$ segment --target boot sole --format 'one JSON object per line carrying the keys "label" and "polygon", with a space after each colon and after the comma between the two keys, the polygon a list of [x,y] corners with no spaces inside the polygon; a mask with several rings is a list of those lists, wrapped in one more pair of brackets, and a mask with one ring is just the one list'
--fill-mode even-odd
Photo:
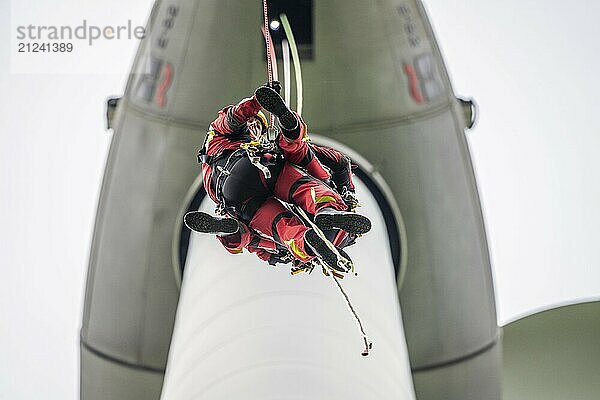
{"label": "boot sole", "polygon": [[366,217],[359,214],[351,213],[345,213],[343,214],[318,214],[315,218],[315,224],[322,230],[328,230],[336,228],[340,229],[348,233],[355,234],[364,234],[370,231],[371,227],[371,221]]}
{"label": "boot sole", "polygon": [[318,235],[314,230],[308,230],[305,235],[305,240],[308,244],[322,261],[330,268],[334,270],[342,273],[346,273],[347,271],[341,268],[338,264],[338,257],[329,247]]}
{"label": "boot sole", "polygon": [[337,249],[341,256],[345,258],[351,262],[352,262],[352,260],[348,254],[341,248],[337,248]]}
{"label": "boot sole", "polygon": [[195,232],[213,234],[232,234],[238,231],[238,225],[235,220],[228,218],[217,218],[205,213],[196,211],[186,213],[184,217],[184,222],[187,227]]}
{"label": "boot sole", "polygon": [[256,89],[255,94],[257,100],[263,108],[277,116],[283,128],[287,130],[293,130],[297,125],[297,120],[295,116],[285,104],[282,98],[273,89],[263,86]]}

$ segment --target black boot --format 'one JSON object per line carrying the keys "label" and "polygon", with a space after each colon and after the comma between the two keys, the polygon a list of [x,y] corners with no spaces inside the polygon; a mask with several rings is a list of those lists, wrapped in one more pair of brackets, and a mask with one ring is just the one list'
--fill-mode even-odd
{"label": "black boot", "polygon": [[279,119],[279,122],[284,131],[284,135],[293,139],[289,135],[296,134],[296,138],[299,133],[298,126],[298,121],[295,115],[286,105],[284,101],[276,91],[269,87],[266,86],[262,86],[256,89],[255,94],[257,100],[263,108],[272,113]]}
{"label": "black boot", "polygon": [[352,260],[345,250],[341,248],[338,247],[337,249],[341,256],[345,258],[351,262],[352,262]]}
{"label": "black boot", "polygon": [[365,216],[351,212],[339,211],[332,208],[326,208],[319,211],[315,217],[315,224],[323,231],[329,230],[334,228],[338,228],[350,234],[364,234],[371,230],[371,221]]}
{"label": "black boot", "polygon": [[339,193],[341,193],[344,187],[351,189],[352,166],[351,161],[348,157],[344,156],[339,163],[335,163],[335,168],[331,168],[331,179],[335,185]]}
{"label": "black boot", "polygon": [[187,227],[195,232],[212,234],[223,235],[236,233],[239,229],[239,224],[234,218],[218,218],[202,212],[196,211],[186,213],[184,217],[184,222]]}
{"label": "black boot", "polygon": [[309,250],[316,256],[322,260],[326,265],[328,267],[335,270],[346,274],[347,270],[338,265],[338,257],[335,253],[323,239],[312,229],[306,231],[304,238]]}

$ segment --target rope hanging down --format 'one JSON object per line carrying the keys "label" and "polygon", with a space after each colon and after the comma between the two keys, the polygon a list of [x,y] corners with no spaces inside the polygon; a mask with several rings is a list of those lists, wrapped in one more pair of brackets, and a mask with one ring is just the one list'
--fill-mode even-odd
{"label": "rope hanging down", "polygon": [[368,356],[371,348],[372,350],[372,343],[369,339],[365,331],[361,321],[352,304],[348,296],[344,290],[336,276],[332,272],[331,276],[340,291],[344,297],[346,301],[347,305],[354,317],[360,329],[363,339],[365,346],[365,348],[361,354],[363,356]]}
{"label": "rope hanging down", "polygon": [[[269,86],[272,85],[274,78],[277,79],[277,70],[275,53],[269,27],[267,0],[263,0],[263,18],[264,24],[262,30],[266,46],[267,66],[267,70]],[[289,22],[285,14],[281,14],[280,17],[291,48],[295,71],[297,95],[297,104],[298,114],[301,115],[302,105],[302,79],[299,58],[295,41]],[[331,275],[340,292],[343,296],[350,311],[358,324],[365,346],[361,356],[369,356],[369,351],[372,347],[372,343],[367,336],[361,321],[359,317],[351,303],[350,299],[333,273]],[[306,215],[300,207],[294,206],[297,212],[313,229],[319,230]],[[274,116],[271,112],[270,119],[270,128],[274,129]],[[334,249],[337,254],[337,249]]]}
{"label": "rope hanging down", "polygon": [[[357,323],[361,333],[365,347],[361,354],[363,356],[368,356],[372,347],[372,343],[367,336],[360,318],[354,308],[350,300],[333,271],[329,273],[336,284],[340,292],[343,296],[349,309],[351,312]],[[334,246],[330,243],[322,232],[299,206],[295,205],[291,205],[291,209],[301,218],[306,225],[314,230],[320,236],[321,236],[337,255],[339,260],[342,257]],[[327,268],[324,263],[320,262],[322,265],[324,274]]]}
{"label": "rope hanging down", "polygon": [[268,81],[271,85],[273,80],[272,71],[271,48],[272,43],[270,37],[269,25],[268,18],[268,13],[267,0],[263,0],[263,4],[264,34],[266,42],[267,54],[267,63]]}
{"label": "rope hanging down", "polygon": [[[266,45],[267,67],[268,81],[270,87],[273,81],[273,61],[272,61],[274,54],[273,44],[270,33],[268,17],[268,13],[267,0],[263,0],[263,19],[264,23],[263,28],[263,34],[265,39]],[[270,116],[269,125],[272,130],[274,125],[274,116],[272,113]]]}
{"label": "rope hanging down", "polygon": [[297,101],[296,108],[298,114],[302,116],[303,102],[303,85],[301,69],[300,60],[294,36],[288,19],[285,14],[280,14],[280,18],[287,38],[289,42],[290,49],[294,66],[294,73],[295,73]]}

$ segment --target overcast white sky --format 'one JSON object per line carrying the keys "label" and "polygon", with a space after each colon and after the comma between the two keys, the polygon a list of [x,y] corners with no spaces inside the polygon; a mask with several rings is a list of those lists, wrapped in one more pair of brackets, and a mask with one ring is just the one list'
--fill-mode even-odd
{"label": "overcast white sky", "polygon": [[[500,324],[538,309],[600,296],[600,256],[597,250],[600,237],[600,162],[596,156],[600,140],[600,120],[597,116],[597,98],[600,91],[600,45],[599,2],[578,0],[570,3],[555,1],[429,0],[425,2],[457,94],[475,97],[480,111],[477,127],[468,134],[484,207],[494,267]],[[97,24],[144,24],[152,3],[146,0],[83,2],[75,0],[44,1],[20,0],[10,13],[9,0],[0,0],[0,81],[3,95],[0,99],[0,227],[0,336],[3,350],[0,359],[0,399],[77,399],[78,341],[86,269],[98,193],[110,138],[104,130],[103,105],[107,95],[121,93],[137,44],[134,40],[103,42],[72,60],[56,57],[32,59],[22,65],[15,61],[14,27],[19,18],[32,23],[49,19],[54,23],[79,23],[83,17]],[[11,59],[16,72],[25,66],[46,66],[59,74],[11,74]]]}
{"label": "overcast white sky", "polygon": [[457,93],[474,97],[479,104],[480,116],[476,129],[468,134],[486,217],[497,291],[499,318],[502,323],[537,309],[585,298],[598,298],[600,294],[600,255],[597,250],[600,237],[600,163],[597,156],[600,143],[600,125],[597,108],[600,83],[597,73],[600,69],[600,25],[596,20],[600,12],[600,3],[592,1],[492,1],[429,0],[424,3],[428,10]]}

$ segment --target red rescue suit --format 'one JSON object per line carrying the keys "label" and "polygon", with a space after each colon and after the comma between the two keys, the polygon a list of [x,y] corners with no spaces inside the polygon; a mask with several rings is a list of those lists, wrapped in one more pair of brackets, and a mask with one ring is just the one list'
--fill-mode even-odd
{"label": "red rescue suit", "polygon": [[[221,206],[230,215],[244,224],[238,233],[218,238],[230,252],[239,253],[243,248],[247,248],[265,260],[280,247],[285,247],[300,261],[308,261],[314,257],[304,242],[304,233],[309,229],[278,200],[295,204],[311,215],[326,207],[344,211],[348,208],[339,194],[324,182],[330,182],[331,174],[318,159],[324,159],[333,173],[343,173],[347,170],[349,188],[353,189],[349,168],[344,169],[346,162],[349,167],[349,159],[335,150],[309,144],[302,139],[306,136],[307,127],[303,120],[296,114],[299,122],[294,141],[282,134],[278,135],[278,144],[283,153],[283,160],[278,159],[276,154],[264,154],[263,159],[271,172],[271,178],[266,179],[261,171],[251,163],[245,151],[239,145],[253,141],[245,122],[257,115],[261,108],[257,100],[253,97],[244,99],[236,105],[223,108],[216,119],[211,123],[204,147],[205,154],[202,167],[204,186],[211,199]],[[337,246],[348,237],[343,231],[336,231],[331,240]]]}

